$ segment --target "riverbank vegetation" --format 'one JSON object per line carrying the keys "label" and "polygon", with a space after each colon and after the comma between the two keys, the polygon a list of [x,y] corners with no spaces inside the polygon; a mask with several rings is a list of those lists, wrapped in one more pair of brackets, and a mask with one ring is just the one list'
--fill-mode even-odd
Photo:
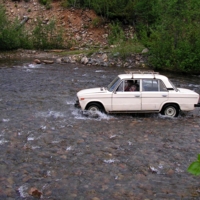
{"label": "riverbank vegetation", "polygon": [[196,161],[192,162],[188,168],[188,172],[192,174],[197,176],[200,175],[200,154],[198,154],[197,159]]}
{"label": "riverbank vegetation", "polygon": [[115,21],[118,20],[125,24],[133,24],[135,28],[137,37],[143,45],[149,48],[149,64],[158,69],[168,68],[167,69],[187,72],[194,71],[200,71],[200,28],[199,19],[200,21],[200,1],[196,0],[171,0],[167,1],[159,0],[151,0],[153,1],[145,0],[67,0],[68,6],[81,7],[88,7],[95,10],[98,14]]}
{"label": "riverbank vegetation", "polygon": [[[124,58],[133,53],[140,51],[141,47],[146,47],[149,49],[148,54],[148,64],[156,69],[166,69],[187,72],[200,72],[200,26],[199,22],[200,18],[200,0],[170,0],[166,1],[162,0],[87,0],[60,0],[62,6],[67,8],[68,7],[81,8],[83,9],[88,8],[92,9],[100,16],[110,22],[110,34],[108,38],[109,44],[114,46],[114,53],[118,52],[120,56]],[[16,29],[18,22],[12,23],[8,23],[2,7],[0,7],[0,23],[1,27],[0,34],[0,49],[33,48],[61,48],[63,43],[62,31],[60,29],[55,35],[55,26],[53,22],[46,26],[42,26],[38,23],[33,31],[33,35],[28,35],[28,32],[22,28]],[[130,25],[134,25],[134,38],[129,38],[125,37],[124,32],[124,27]],[[50,5],[53,0],[39,0],[40,4],[47,5],[50,10]]]}
{"label": "riverbank vegetation", "polygon": [[0,33],[0,50],[12,50],[20,48],[29,49],[45,49],[62,48],[63,46],[63,39],[62,30],[57,30],[56,27],[55,22],[56,21],[52,20],[48,23],[44,27],[42,21],[38,17],[35,27],[32,28],[31,32],[25,29],[22,23],[18,20],[17,19],[13,22],[9,21],[7,17],[6,16],[6,12],[3,6],[1,4],[0,6],[0,28],[1,26]]}

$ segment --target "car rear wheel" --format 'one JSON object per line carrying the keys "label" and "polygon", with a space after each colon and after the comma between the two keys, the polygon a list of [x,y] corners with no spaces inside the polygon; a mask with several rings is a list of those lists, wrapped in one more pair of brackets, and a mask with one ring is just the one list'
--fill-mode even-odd
{"label": "car rear wheel", "polygon": [[177,105],[173,104],[167,104],[169,105],[165,105],[162,110],[161,114],[172,117],[177,117],[179,114],[179,109]]}
{"label": "car rear wheel", "polygon": [[99,111],[102,112],[104,111],[102,107],[99,103],[91,103],[87,106],[87,110],[93,113],[95,113]]}

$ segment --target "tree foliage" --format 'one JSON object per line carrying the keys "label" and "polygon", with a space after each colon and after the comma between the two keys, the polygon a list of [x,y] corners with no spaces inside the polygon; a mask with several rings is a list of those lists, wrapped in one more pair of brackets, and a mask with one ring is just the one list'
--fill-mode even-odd
{"label": "tree foliage", "polygon": [[157,68],[166,68],[174,70],[182,71],[187,72],[194,72],[200,70],[199,64],[200,60],[200,40],[199,36],[200,32],[200,26],[199,22],[200,18],[200,2],[197,0],[173,0],[162,3],[161,9],[166,11],[160,17],[159,23],[155,24],[155,27],[151,29],[151,34],[149,38],[146,38],[146,44],[150,49],[151,56],[150,57],[150,63]]}
{"label": "tree foliage", "polygon": [[110,19],[117,19],[121,21],[128,22],[132,20],[133,20],[134,14],[134,7],[135,1],[131,0],[64,0],[68,2],[68,6],[79,7],[87,7],[92,9],[96,11],[97,14],[101,15]]}
{"label": "tree foliage", "polygon": [[150,0],[152,1],[146,0],[68,0],[68,6],[81,7],[87,7],[95,10],[99,14],[112,20],[116,20],[134,25],[138,37],[142,43],[150,49],[149,63],[153,66],[158,69],[162,68],[187,72],[196,72],[200,71],[199,61],[200,63],[200,37],[199,39],[200,31],[200,0]]}

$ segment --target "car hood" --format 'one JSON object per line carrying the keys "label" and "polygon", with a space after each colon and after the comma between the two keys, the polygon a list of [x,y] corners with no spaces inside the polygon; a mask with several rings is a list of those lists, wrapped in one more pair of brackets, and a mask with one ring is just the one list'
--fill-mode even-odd
{"label": "car hood", "polygon": [[180,91],[178,92],[185,93],[197,93],[189,89],[181,88],[176,88]]}
{"label": "car hood", "polygon": [[86,89],[82,90],[77,93],[78,97],[80,95],[88,94],[101,93],[105,93],[107,90],[105,88],[101,87],[97,88]]}

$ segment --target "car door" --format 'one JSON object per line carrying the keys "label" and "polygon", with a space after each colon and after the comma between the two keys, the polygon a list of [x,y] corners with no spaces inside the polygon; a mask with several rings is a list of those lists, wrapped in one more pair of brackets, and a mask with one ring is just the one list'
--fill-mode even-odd
{"label": "car door", "polygon": [[[119,111],[123,112],[130,111],[140,111],[141,109],[141,95],[139,87],[139,80],[135,80],[131,79],[132,80],[123,80],[120,84],[118,88],[113,92],[112,97],[112,111]],[[136,85],[136,90],[134,91],[129,91],[131,90],[131,81],[133,85]],[[130,86],[129,84],[130,89],[127,88],[129,83],[130,83]],[[137,86],[136,84],[137,82]]]}
{"label": "car door", "polygon": [[159,111],[164,102],[168,100],[168,91],[164,84],[161,80],[153,79],[142,79],[142,89],[141,93],[142,103],[142,111]]}

